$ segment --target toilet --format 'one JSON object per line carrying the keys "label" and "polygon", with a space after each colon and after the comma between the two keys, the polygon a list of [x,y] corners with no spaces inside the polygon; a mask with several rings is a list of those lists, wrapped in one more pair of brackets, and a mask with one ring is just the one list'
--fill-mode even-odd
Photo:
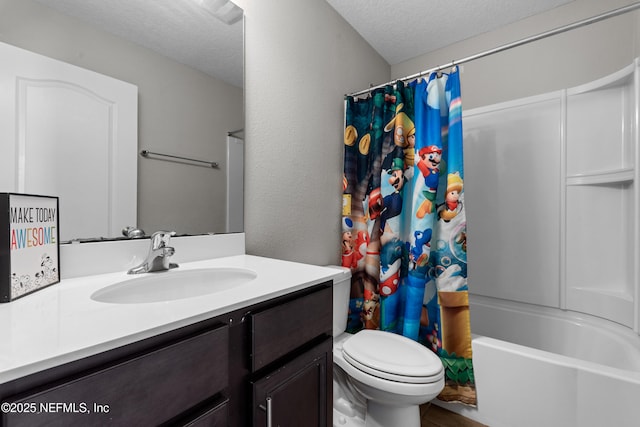
{"label": "toilet", "polygon": [[347,321],[351,275],[349,269],[338,267],[342,269],[342,274],[334,278],[333,301],[333,356],[334,368],[333,385],[334,389],[333,427],[363,427],[420,427],[420,415],[419,406],[435,398],[444,389],[444,368],[438,356],[426,347],[404,336],[377,330],[363,330],[355,334],[345,332]]}

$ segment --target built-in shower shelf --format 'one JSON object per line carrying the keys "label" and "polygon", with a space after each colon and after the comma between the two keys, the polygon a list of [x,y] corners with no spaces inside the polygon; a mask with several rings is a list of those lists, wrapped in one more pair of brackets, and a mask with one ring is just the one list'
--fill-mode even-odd
{"label": "built-in shower shelf", "polygon": [[564,206],[561,206],[562,248],[565,257],[561,288],[564,308],[605,318],[632,328],[638,328],[638,270],[635,264],[638,258],[638,221],[639,215],[637,175],[640,163],[637,158],[638,137],[637,114],[639,103],[640,64],[637,60],[620,71],[576,88],[566,89],[566,143],[562,154],[565,167]]}
{"label": "built-in shower shelf", "polygon": [[578,174],[567,176],[566,181],[566,185],[576,186],[583,185],[615,184],[631,183],[634,179],[635,172],[633,168],[621,168],[621,169],[583,174]]}

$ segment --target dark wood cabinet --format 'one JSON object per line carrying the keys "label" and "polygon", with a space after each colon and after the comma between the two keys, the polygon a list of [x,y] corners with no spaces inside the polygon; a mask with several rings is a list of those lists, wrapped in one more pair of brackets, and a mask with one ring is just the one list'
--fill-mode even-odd
{"label": "dark wood cabinet", "polygon": [[157,425],[187,410],[196,404],[207,399],[226,388],[228,384],[228,325],[218,324],[215,328],[192,337],[185,338],[122,361],[115,361],[79,375],[64,379],[57,383],[7,399],[16,411],[3,412],[3,425],[12,427],[63,426],[142,425]]}
{"label": "dark wood cabinet", "polygon": [[220,396],[192,409],[190,412],[183,416],[169,420],[161,425],[161,427],[225,427],[229,426],[229,399],[225,397]]}
{"label": "dark wood cabinet", "polygon": [[332,379],[332,284],[328,282],[316,286],[213,318],[103,353],[40,372],[0,385],[0,401],[12,404],[16,411],[2,411],[0,427],[30,426],[153,426],[162,425],[200,427],[209,426],[267,426],[267,401],[274,426],[331,426]]}
{"label": "dark wood cabinet", "polygon": [[332,287],[325,287],[287,302],[251,313],[251,354],[253,417],[253,426],[292,426],[322,427],[331,425],[330,411],[332,388],[327,386],[332,380]]}
{"label": "dark wood cabinet", "polygon": [[255,427],[270,426],[292,427],[303,426],[314,427],[327,426],[331,424],[331,395],[327,393],[327,388],[331,386],[331,361],[332,339],[328,338],[322,342],[272,372],[267,373],[264,377],[253,382],[253,414]]}

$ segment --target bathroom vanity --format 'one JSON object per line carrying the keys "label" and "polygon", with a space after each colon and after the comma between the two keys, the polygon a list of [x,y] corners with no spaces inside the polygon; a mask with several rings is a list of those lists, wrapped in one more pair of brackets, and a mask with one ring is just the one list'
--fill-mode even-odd
{"label": "bathroom vanity", "polygon": [[169,425],[202,426],[286,425],[327,426],[331,424],[332,386],[332,277],[337,273],[331,269],[243,255],[182,264],[182,270],[235,266],[255,271],[257,277],[248,284],[204,296],[143,304],[112,304],[93,301],[90,296],[100,289],[126,277],[116,273],[64,280],[58,285],[0,307],[0,320],[11,325],[7,338],[0,345],[0,400],[2,404],[2,426],[75,425]]}

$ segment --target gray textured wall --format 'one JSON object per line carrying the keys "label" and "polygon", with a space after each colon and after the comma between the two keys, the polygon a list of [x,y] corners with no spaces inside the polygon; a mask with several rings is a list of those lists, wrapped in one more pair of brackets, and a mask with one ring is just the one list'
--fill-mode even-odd
{"label": "gray textured wall", "polygon": [[343,95],[389,79],[389,65],[323,0],[237,1],[245,9],[246,25],[246,113],[245,226],[247,253],[321,265],[338,263],[340,259],[340,220],[342,197],[343,115]]}

